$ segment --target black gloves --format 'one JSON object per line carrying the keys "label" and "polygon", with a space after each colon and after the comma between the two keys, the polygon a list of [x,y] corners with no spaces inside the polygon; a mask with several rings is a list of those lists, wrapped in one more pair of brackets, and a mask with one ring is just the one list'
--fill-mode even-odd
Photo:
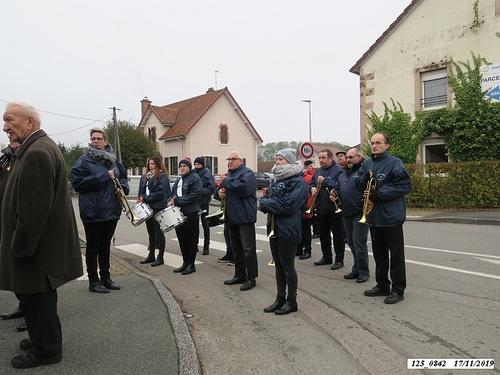
{"label": "black gloves", "polygon": [[380,201],[380,197],[379,192],[378,190],[372,190],[370,193],[369,200],[373,203],[375,204],[379,202]]}

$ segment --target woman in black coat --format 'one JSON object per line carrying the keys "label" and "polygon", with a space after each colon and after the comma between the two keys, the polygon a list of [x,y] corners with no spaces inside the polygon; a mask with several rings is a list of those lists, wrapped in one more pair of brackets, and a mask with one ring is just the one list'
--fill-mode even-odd
{"label": "woman in black coat", "polygon": [[[155,215],[167,207],[167,202],[172,195],[168,178],[168,172],[160,157],[156,156],[148,159],[147,167],[148,171],[141,179],[139,187],[138,203],[146,203],[153,210],[153,214],[150,218],[146,220],[146,225],[149,237],[149,253],[146,259],[139,262],[142,264],[153,263],[150,265],[154,267],[164,264],[164,253],[166,245],[165,235],[161,228],[159,223],[155,219]],[[159,251],[158,256],[155,261],[155,248],[158,247]]]}

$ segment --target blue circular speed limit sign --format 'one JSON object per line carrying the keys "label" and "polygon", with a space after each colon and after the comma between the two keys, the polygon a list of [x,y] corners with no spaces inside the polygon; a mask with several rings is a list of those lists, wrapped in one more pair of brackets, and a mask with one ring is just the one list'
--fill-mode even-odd
{"label": "blue circular speed limit sign", "polygon": [[314,149],[312,144],[308,142],[305,142],[301,144],[300,149],[300,154],[301,154],[303,158],[307,159],[311,158],[314,154]]}

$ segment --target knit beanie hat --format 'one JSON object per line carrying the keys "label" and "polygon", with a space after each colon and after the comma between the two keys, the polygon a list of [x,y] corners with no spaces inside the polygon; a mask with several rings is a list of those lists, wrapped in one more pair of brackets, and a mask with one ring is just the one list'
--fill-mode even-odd
{"label": "knit beanie hat", "polygon": [[199,164],[203,167],[205,167],[204,158],[200,157],[196,157],[194,161],[194,164],[198,163]]}
{"label": "knit beanie hat", "polygon": [[184,164],[188,166],[190,170],[192,169],[192,165],[190,160],[186,159],[182,159],[179,163],[179,167],[182,164]]}
{"label": "knit beanie hat", "polygon": [[276,154],[276,156],[280,156],[287,160],[290,164],[294,164],[296,161],[296,154],[295,150],[288,148],[289,149],[285,149],[279,150]]}

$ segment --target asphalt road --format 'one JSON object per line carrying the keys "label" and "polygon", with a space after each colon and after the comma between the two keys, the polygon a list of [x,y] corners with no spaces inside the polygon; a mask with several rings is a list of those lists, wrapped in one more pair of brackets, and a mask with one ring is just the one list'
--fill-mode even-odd
{"label": "asphalt road", "polygon": [[[257,227],[259,274],[256,289],[241,293],[238,286],[224,286],[223,281],[233,276],[234,268],[216,261],[225,253],[221,228],[211,228],[212,243],[210,256],[203,256],[199,253],[196,273],[185,276],[171,272],[182,262],[174,231],[168,233],[166,265],[154,268],[138,263],[146,254],[147,235],[145,226],[133,227],[124,216],[117,227],[114,254],[147,273],[156,277],[167,287],[178,302],[186,318],[204,374],[263,374],[276,373],[299,374],[398,374],[406,373],[487,374],[500,373],[499,366],[494,370],[407,370],[407,359],[451,358],[458,359],[489,358],[499,359],[500,337],[500,233],[497,226],[414,222],[408,222],[404,225],[408,284],[404,301],[396,305],[385,305],[382,298],[363,297],[363,291],[376,285],[373,277],[363,285],[343,278],[352,265],[352,258],[347,246],[345,268],[333,272],[328,266],[316,267],[312,263],[321,257],[319,243],[314,241],[312,259],[296,261],[299,276],[298,313],[282,316],[264,313],[262,309],[273,302],[276,295],[274,269],[267,265],[271,258],[264,227],[265,216],[259,212]],[[374,261],[370,255],[370,270],[374,276]]]}

